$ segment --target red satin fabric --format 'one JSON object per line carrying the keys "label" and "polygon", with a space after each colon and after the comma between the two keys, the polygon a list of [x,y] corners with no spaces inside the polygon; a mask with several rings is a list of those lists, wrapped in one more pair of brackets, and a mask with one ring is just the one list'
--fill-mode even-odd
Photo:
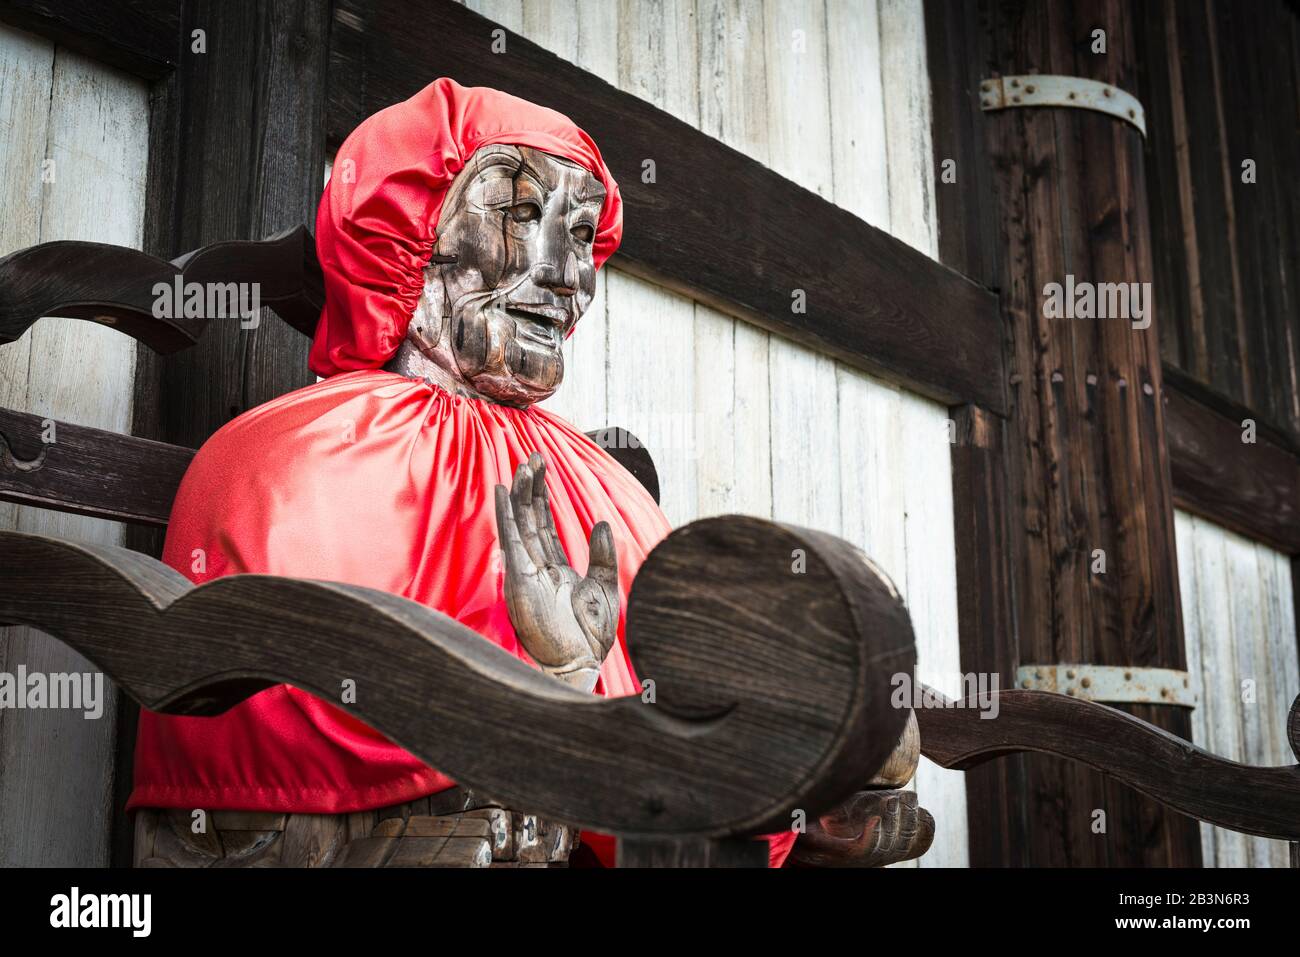
{"label": "red satin fabric", "polygon": [[598,270],[617,248],[622,237],[622,203],[620,191],[591,138],[560,113],[489,88],[467,88],[442,77],[414,96],[365,119],[340,147],[318,211],[316,227],[318,255],[325,277],[326,302],[310,356],[311,368],[323,378],[344,371],[381,367],[400,345],[423,289],[423,273],[436,241],[436,226],[445,194],[456,174],[478,147],[496,144],[526,145],[580,164],[604,184],[606,195],[593,244],[593,259]]}
{"label": "red satin fabric", "polygon": [[[518,410],[460,396],[380,370],[344,374],[274,400],[232,421],[203,446],[179,488],[163,559],[197,584],[227,574],[254,572],[339,581],[397,593],[443,612],[527,661],[505,610],[492,496],[496,483],[509,485],[515,468],[536,450],[547,459],[547,483],[558,534],[574,569],[586,570],[590,529],[601,520],[610,522],[617,547],[624,609],[632,580],[645,555],[670,529],[661,511],[634,478],[572,426],[542,409]],[[136,753],[135,786],[128,807],[142,806],[338,813],[408,801],[446,788],[453,783],[342,710],[287,685],[257,695],[215,719],[142,714]],[[608,697],[641,692],[626,650],[621,616],[617,642],[603,666],[597,692]],[[583,835],[606,863],[612,863],[612,842],[597,835]],[[780,864],[794,839],[792,834],[773,838],[772,863]]]}

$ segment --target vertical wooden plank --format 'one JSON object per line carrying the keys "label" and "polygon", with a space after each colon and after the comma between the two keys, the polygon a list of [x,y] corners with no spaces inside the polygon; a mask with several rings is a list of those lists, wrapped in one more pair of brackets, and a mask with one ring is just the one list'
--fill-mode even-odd
{"label": "vertical wooden plank", "polygon": [[[1223,636],[1233,656],[1237,679],[1237,707],[1241,732],[1241,749],[1235,757],[1245,763],[1255,765],[1268,765],[1268,751],[1261,714],[1270,697],[1270,680],[1263,667],[1266,661],[1268,636],[1264,632],[1261,610],[1263,583],[1260,579],[1255,545],[1236,534],[1223,533],[1231,632]],[[1266,866],[1269,856],[1268,840],[1247,835],[1246,844],[1249,866]]]}
{"label": "vertical wooden plank", "polygon": [[824,0],[789,0],[781,3],[768,3],[764,9],[764,44],[767,69],[767,97],[770,119],[770,166],[793,181],[828,198],[833,194],[829,96],[827,80],[826,13]]}
{"label": "vertical wooden plank", "polygon": [[617,85],[618,79],[618,6],[608,0],[577,0],[576,6],[578,46],[578,65],[609,83]]}
{"label": "vertical wooden plank", "polygon": [[[299,0],[274,4],[219,4],[206,0],[190,0],[183,7],[182,37],[204,29],[207,43],[205,53],[184,46],[176,72],[151,90],[149,174],[144,238],[146,251],[168,258],[218,240],[262,238],[294,225],[314,223],[325,170],[324,100],[331,6],[327,0]],[[197,346],[163,359],[142,348],[138,351],[133,433],[196,448],[221,425],[250,408],[316,381],[307,366],[308,340],[284,324],[266,314],[255,331],[218,323],[210,328]],[[133,776],[134,705],[125,707],[118,756],[119,805]],[[130,820],[125,818],[114,842],[115,861],[126,864],[131,860]],[[132,529],[127,540],[132,547],[158,554],[162,538]]]}
{"label": "vertical wooden plank", "polygon": [[752,157],[764,162],[768,159],[769,127],[766,80],[764,6],[761,0],[697,0],[697,21],[699,33],[699,129]]}
{"label": "vertical wooden plank", "polygon": [[[0,25],[0,128],[6,147],[0,151],[0,219],[5,225],[0,234],[0,256],[39,242],[43,196],[42,165],[47,158],[48,127],[54,55],[54,46],[44,39]],[[0,347],[0,404],[5,408],[26,409],[31,336]],[[18,506],[0,502],[0,527],[15,528]]]}
{"label": "vertical wooden plank", "polygon": [[693,397],[694,353],[694,308],[690,300],[626,274],[611,270],[607,282],[607,300],[610,319],[608,399],[609,421],[632,431],[648,448],[656,464],[661,492],[661,506],[673,526],[692,520],[696,505],[695,445]]}
{"label": "vertical wooden plank", "polygon": [[[768,517],[774,517],[772,450],[770,356],[772,339],[767,333],[742,321],[736,321],[734,336],[735,371],[735,433],[734,438],[737,484],[734,507],[739,512]],[[697,419],[708,415],[708,408],[697,406]]]}
{"label": "vertical wooden plank", "polygon": [[[869,209],[858,214],[885,220],[892,234],[933,257],[937,255],[930,94],[923,3],[919,0],[878,0],[878,24],[872,24],[869,9],[866,24],[852,25],[853,12],[832,6],[843,18],[830,21],[828,35],[851,39],[864,48],[862,58],[868,65],[876,52],[879,87],[874,90],[877,105],[866,107],[863,135],[871,137],[869,169],[887,168],[887,190],[861,185],[861,171],[848,162],[835,166],[835,201],[846,191],[852,204]],[[899,401],[900,441],[885,452],[893,461],[901,500],[894,506],[902,522],[906,546],[906,596],[917,639],[920,678],[953,697],[958,695],[961,666],[958,630],[950,425],[946,408],[905,393]],[[920,866],[966,866],[969,861],[965,775],[946,771],[923,758],[915,783],[925,805],[944,823],[932,851],[919,861]],[[831,75],[832,94],[845,79]],[[839,61],[832,41],[832,63]]]}
{"label": "vertical wooden plank", "polygon": [[[1011,492],[1021,664],[1079,661],[1111,665],[1184,666],[1158,333],[1120,320],[1053,320],[1043,309],[1043,289],[1071,274],[1099,282],[1145,282],[1151,279],[1150,232],[1140,136],[1128,125],[1084,110],[1012,110],[983,116],[981,123],[995,178],[1002,259],[999,287],[1014,343],[1011,371]],[[1027,756],[1031,862],[1072,866],[1190,864],[1200,859],[1200,838],[1190,822],[1085,769]],[[981,20],[990,72],[1082,75],[1131,90],[1136,75],[1131,8],[1112,0],[1077,0],[1069,6],[1007,2],[986,3]],[[1175,709],[1134,705],[1131,712],[1178,734],[1188,734],[1189,716]],[[1098,25],[1106,30],[1110,45],[1106,57],[1091,55],[1087,38]],[[1105,835],[1092,832],[1093,813],[1104,808],[1110,825]],[[1092,572],[1095,550],[1107,555],[1106,574]]]}
{"label": "vertical wooden plank", "polygon": [[[1225,543],[1222,535],[1216,535],[1199,518],[1195,523],[1197,530],[1197,578],[1199,590],[1199,619],[1202,631],[1202,668],[1206,722],[1206,748],[1216,754],[1227,757],[1239,754],[1242,746],[1240,719],[1240,695],[1235,658],[1229,637],[1232,633],[1232,619]],[[1248,837],[1222,829],[1215,829],[1215,865],[1222,867],[1242,867],[1248,864]]]}
{"label": "vertical wooden plank", "polygon": [[[1205,748],[1208,734],[1208,721],[1202,659],[1202,646],[1204,638],[1199,611],[1200,606],[1197,555],[1198,548],[1196,520],[1190,513],[1177,511],[1175,515],[1176,544],[1181,596],[1183,607],[1188,676],[1197,704],[1191,713],[1192,742]],[[1215,827],[1201,822],[1200,829],[1203,863],[1212,867],[1215,860]]]}
{"label": "vertical wooden plank", "polygon": [[[837,451],[821,437],[838,422],[835,363],[823,356],[774,337],[769,349],[773,511],[776,518],[834,532],[840,529],[840,475]],[[764,44],[766,67],[766,95],[769,113],[769,164],[788,178],[828,198],[833,191],[824,3],[820,0],[797,0],[764,6]],[[818,289],[812,283],[802,293],[815,298]]]}
{"label": "vertical wooden plank", "polygon": [[890,187],[889,193],[891,234],[933,257],[937,255],[930,97],[923,0],[879,0],[881,60]]}
{"label": "vertical wooden plank", "polygon": [[[19,230],[38,222],[40,242],[73,238],[140,247],[148,134],[147,89],[144,83],[83,56],[58,49],[43,89],[13,90],[48,111],[43,140],[17,134],[11,142],[29,154],[20,163],[49,161],[37,216],[25,208]],[[115,690],[105,681],[102,716],[88,721],[79,710],[36,710],[4,713],[0,720],[0,861],[7,865],[107,866],[113,815],[113,791],[117,705]],[[20,372],[26,395],[17,405],[37,414],[120,432],[130,431],[134,343],[106,328],[72,321],[43,320],[26,335],[27,367]],[[62,644],[30,629],[13,629],[9,635],[3,666],[45,673],[93,673],[94,666]],[[39,510],[18,509],[15,524],[18,529],[107,544],[121,544],[123,531],[115,524]],[[38,65],[35,77],[47,57],[24,38],[15,43],[6,29],[0,39],[7,54]],[[15,105],[14,120],[31,107]]]}
{"label": "vertical wooden plank", "polygon": [[827,0],[828,73],[833,154],[834,201],[873,225],[886,230],[890,228],[890,189],[888,173],[885,120],[886,111],[882,81],[881,41],[876,0]]}
{"label": "vertical wooden plank", "polygon": [[[768,516],[772,512],[769,371],[768,364],[769,338],[766,332],[697,303],[694,406],[697,431],[697,514],[702,515],[738,512]],[[697,0],[697,28],[699,32],[699,129],[759,160],[767,161],[769,136],[762,4],[756,0]]]}
{"label": "vertical wooden plank", "polygon": [[[696,440],[694,429],[695,304],[688,299],[614,270],[607,270],[608,347],[608,408],[610,421],[632,431],[645,442],[658,467],[663,510],[674,525],[692,520],[696,509]],[[693,125],[698,122],[698,65],[694,0],[665,0],[640,4],[622,0],[617,9],[618,84]],[[660,163],[666,157],[650,157]]]}
{"label": "vertical wooden plank", "polygon": [[[1258,713],[1260,763],[1266,765],[1290,764],[1294,761],[1286,735],[1286,719],[1294,693],[1289,696],[1290,679],[1297,669],[1294,629],[1288,627],[1287,615],[1284,611],[1292,602],[1290,575],[1286,556],[1256,542],[1254,546],[1256,565],[1256,587],[1260,626],[1255,646],[1255,669],[1258,676],[1258,692],[1255,708]],[[1287,842],[1262,840],[1263,849],[1257,866],[1289,867],[1289,846]]]}
{"label": "vertical wooden plank", "polygon": [[829,358],[773,338],[769,358],[772,387],[770,396],[773,512],[777,519],[835,533],[840,530],[840,474],[836,447],[824,439],[838,421],[835,363]]}
{"label": "vertical wooden plank", "polygon": [[493,21],[511,32],[522,33],[524,24],[524,7],[523,0],[464,0],[465,7]]}
{"label": "vertical wooden plank", "polygon": [[694,0],[619,0],[619,86],[692,125],[698,125],[699,113],[698,71],[695,5]]}
{"label": "vertical wooden plank", "polygon": [[[957,622],[957,599],[950,443],[946,410],[927,400],[905,393],[900,406],[904,440],[901,466],[907,552],[907,601],[917,638],[918,664],[923,680],[952,697],[959,697],[961,664]],[[917,789],[924,802],[947,827],[936,833],[934,849],[920,861],[921,866],[968,866],[965,775],[944,769],[923,758],[916,777]]]}
{"label": "vertical wooden plank", "polygon": [[[1290,557],[1237,535],[1210,521],[1179,512],[1177,516],[1178,552],[1187,642],[1187,667],[1199,700],[1191,717],[1192,741],[1218,755],[1248,764],[1269,766],[1295,762],[1285,735],[1285,718],[1300,684],[1300,662],[1297,658]],[[1203,855],[1206,866],[1289,866],[1287,843],[1269,841],[1201,825]]]}
{"label": "vertical wooden plank", "polygon": [[905,597],[909,590],[902,453],[906,443],[902,413],[903,394],[898,390],[841,365],[838,369],[838,435],[842,502],[840,526],[842,536],[860,547],[888,574]]}

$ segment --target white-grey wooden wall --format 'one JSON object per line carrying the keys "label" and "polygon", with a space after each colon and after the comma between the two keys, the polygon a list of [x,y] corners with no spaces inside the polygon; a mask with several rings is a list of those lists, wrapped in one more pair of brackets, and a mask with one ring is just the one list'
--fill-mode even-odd
{"label": "white-grey wooden wall", "polygon": [[[722,313],[615,269],[602,270],[598,296],[567,346],[566,382],[548,406],[583,428],[620,424],[644,440],[658,464],[665,512],[675,525],[712,514],[742,511],[832,531],[858,544],[887,570],[907,598],[916,631],[922,678],[954,695],[959,668],[950,454],[946,409]],[[927,253],[936,256],[928,81],[921,0],[468,0],[469,7],[606,80],[657,105]],[[968,860],[964,777],[924,762],[916,781],[923,802],[937,819],[937,841],[921,866],[964,866]]]}
{"label": "white-grey wooden wall", "polygon": [[[143,216],[148,129],[147,89],[144,83],[31,35],[0,26],[0,255],[35,243],[61,239],[81,239],[140,247]],[[87,721],[80,711],[0,710],[0,866],[29,865],[106,866],[109,860],[108,823],[112,811],[115,705],[108,682],[103,717]],[[80,424],[129,433],[135,342],[125,336],[85,322],[39,322],[18,342],[0,348],[0,405]],[[93,670],[89,663],[49,637],[26,629],[9,629],[0,640],[0,671],[84,672]],[[121,543],[120,525],[0,503],[0,528],[36,531],[103,543]]]}
{"label": "white-grey wooden wall", "polygon": [[[1293,764],[1294,758],[1287,743],[1285,725],[1287,713],[1300,688],[1295,616],[1289,557],[1229,531],[1205,519],[1179,511],[1176,516],[1177,547],[1189,673],[1199,701],[1193,715],[1193,742],[1217,755],[1253,765]],[[1288,866],[1287,843],[1248,836],[1201,824],[1203,858],[1207,867]]]}

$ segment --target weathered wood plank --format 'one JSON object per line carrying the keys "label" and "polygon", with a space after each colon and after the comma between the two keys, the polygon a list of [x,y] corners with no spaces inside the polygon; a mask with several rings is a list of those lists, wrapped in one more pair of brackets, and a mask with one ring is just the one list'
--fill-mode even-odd
{"label": "weathered wood plank", "polygon": [[[685,290],[696,299],[942,400],[965,399],[1005,412],[1004,376],[994,333],[999,324],[991,295],[831,203],[792,187],[779,175],[627,92],[618,91],[519,37],[509,36],[510,56],[485,55],[490,34],[476,14],[452,3],[439,5],[414,22],[397,0],[368,4],[346,0],[336,6],[331,40],[329,135],[337,143],[366,115],[410,95],[433,78],[427,52],[433,42],[439,47],[437,71],[467,84],[491,85],[566,112],[596,139],[621,185],[629,227],[616,264]],[[809,290],[807,314],[789,311],[793,289]],[[643,160],[656,159],[657,182],[642,183]],[[746,242],[718,243],[719,230]]]}
{"label": "weathered wood plank", "polygon": [[1171,377],[1166,386],[1166,422],[1174,496],[1179,506],[1291,554],[1300,553],[1300,461],[1290,449],[1280,445],[1245,409],[1209,406],[1179,377]]}
{"label": "weathered wood plank", "polygon": [[[41,203],[34,221],[20,222],[0,208],[0,219],[21,231],[38,222],[38,241],[77,239],[138,246],[144,207],[144,162],[147,145],[147,89],[142,82],[66,49],[40,52],[28,37],[0,27],[0,46],[28,64],[7,75],[15,80],[44,78],[45,88],[35,96],[35,107],[46,112],[36,129],[5,140],[15,149],[33,151],[18,163],[37,177],[20,188],[35,186]],[[102,717],[88,721],[79,710],[45,709],[16,713],[5,719],[0,751],[0,861],[10,865],[103,866],[107,864],[114,778],[115,691],[105,684]],[[28,332],[23,345],[3,347],[27,358],[5,389],[14,405],[42,419],[65,416],[121,432],[130,422],[134,343],[108,330],[75,323],[48,323]],[[82,656],[44,635],[21,629],[9,632],[2,654],[5,671],[24,665],[30,672],[81,673],[95,670]],[[9,515],[16,528],[112,544],[121,541],[121,528],[85,518],[20,508]],[[6,110],[5,122],[26,121],[32,100]],[[31,97],[34,91],[13,86],[0,93],[0,103],[13,95]],[[30,215],[30,206],[18,206],[16,216]]]}
{"label": "weathered wood plank", "polygon": [[[1003,305],[1013,337],[1013,377],[1010,494],[1021,663],[1068,661],[1182,667],[1183,655],[1158,338],[1154,326],[1139,328],[1122,318],[1054,319],[1044,308],[1044,290],[1073,276],[1087,282],[1146,282],[1152,277],[1141,137],[1128,125],[1088,111],[1045,109],[985,114],[980,121],[995,178]],[[1189,864],[1200,858],[1196,830],[1125,788],[1112,787],[1090,771],[1035,757],[1027,759],[1031,862],[1042,865]],[[980,21],[988,72],[1082,75],[1133,89],[1136,52],[1127,9],[1113,0],[1081,0],[1060,6],[1009,2],[986,3]],[[1186,713],[1138,705],[1134,711],[1182,734],[1189,733]],[[1103,807],[1112,821],[1141,821],[1138,827],[1110,827],[1103,838],[1092,831],[1092,811]],[[1106,57],[1092,55],[1088,40],[1099,25],[1110,39]]]}
{"label": "weathered wood plank", "polygon": [[180,55],[180,3],[176,0],[3,0],[0,4],[0,21],[39,34],[58,46],[81,53],[92,59],[150,79],[158,79],[173,70]]}
{"label": "weathered wood plank", "polygon": [[[1177,517],[1180,578],[1186,627],[1189,676],[1199,701],[1192,715],[1193,741],[1216,755],[1261,766],[1289,763],[1294,757],[1286,741],[1285,715],[1300,689],[1288,557],[1201,518],[1180,510]],[[1204,825],[1201,829],[1203,856],[1207,866],[1287,866],[1287,845]]]}

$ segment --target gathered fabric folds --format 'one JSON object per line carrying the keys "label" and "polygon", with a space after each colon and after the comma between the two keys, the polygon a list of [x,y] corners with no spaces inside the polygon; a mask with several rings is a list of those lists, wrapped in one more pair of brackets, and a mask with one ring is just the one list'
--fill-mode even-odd
{"label": "gathered fabric folds", "polygon": [[[536,451],[545,456],[547,485],[559,538],[575,571],[586,572],[589,532],[600,520],[610,522],[618,553],[622,602],[617,641],[605,661],[595,693],[610,697],[641,692],[624,640],[624,617],[630,585],[644,557],[670,529],[660,509],[634,478],[583,434],[544,409],[520,410],[451,394],[433,385],[381,371],[361,371],[333,377],[259,407],[229,423],[201,448],[179,489],[163,560],[196,583],[244,571],[338,581],[399,594],[448,615],[524,660],[531,660],[516,638],[505,604],[492,497],[495,484],[510,484],[515,468]],[[264,690],[217,718],[191,718],[142,713],[137,744],[134,789],[128,805],[340,814],[414,800],[454,783],[341,709],[287,685]],[[583,837],[610,864],[613,843],[597,835]],[[774,864],[784,858],[793,834],[773,842]]]}

